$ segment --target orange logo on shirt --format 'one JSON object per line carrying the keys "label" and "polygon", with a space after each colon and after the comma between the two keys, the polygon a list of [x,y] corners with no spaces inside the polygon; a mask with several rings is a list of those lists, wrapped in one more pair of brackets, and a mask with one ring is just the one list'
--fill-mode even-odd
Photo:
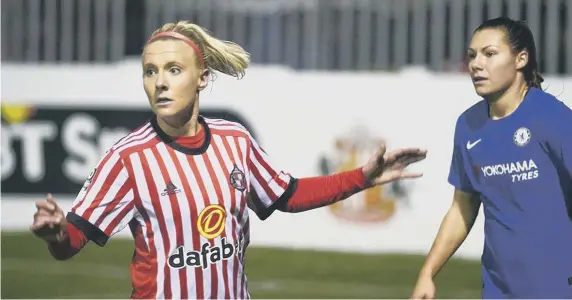
{"label": "orange logo on shirt", "polygon": [[221,205],[211,204],[203,209],[198,217],[197,224],[198,229],[201,235],[208,239],[212,239],[217,237],[225,230],[226,213],[225,209]]}

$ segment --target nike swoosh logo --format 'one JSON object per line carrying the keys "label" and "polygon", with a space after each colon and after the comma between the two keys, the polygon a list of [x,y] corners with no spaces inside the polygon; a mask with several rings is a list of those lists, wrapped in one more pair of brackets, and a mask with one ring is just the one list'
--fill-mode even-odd
{"label": "nike swoosh logo", "polygon": [[466,146],[467,150],[469,150],[471,149],[475,146],[480,142],[481,142],[482,139],[479,139],[477,140],[472,143],[469,141],[468,141]]}

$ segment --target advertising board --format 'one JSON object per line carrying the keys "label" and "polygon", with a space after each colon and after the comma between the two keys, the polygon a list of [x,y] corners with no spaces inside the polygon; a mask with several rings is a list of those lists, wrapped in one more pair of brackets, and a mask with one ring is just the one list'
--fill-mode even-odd
{"label": "advertising board", "polygon": [[[152,115],[148,109],[139,108],[131,109],[122,108],[116,109],[59,107],[24,105],[2,104],[2,153],[1,160],[2,194],[42,194],[48,192],[73,195],[79,191],[89,173],[101,158],[106,150],[121,138],[147,121]],[[223,109],[206,109],[203,113],[206,117],[223,118],[239,122],[249,127],[248,122],[232,111]]]}
{"label": "advertising board", "polygon": [[[451,202],[453,189],[447,182],[452,150],[454,125],[459,114],[479,100],[465,74],[433,74],[424,70],[411,70],[395,73],[340,73],[296,72],[281,68],[253,67],[241,81],[221,75],[201,94],[201,109],[204,114],[223,111],[246,124],[275,162],[297,177],[317,176],[354,168],[364,163],[382,139],[390,149],[403,146],[419,146],[429,149],[428,159],[413,168],[424,172],[424,177],[368,190],[333,206],[298,214],[276,213],[263,223],[252,214],[251,229],[252,245],[362,252],[397,252],[426,253]],[[30,106],[37,108],[24,123],[13,121],[28,113],[14,111],[2,125],[2,227],[26,229],[34,210],[33,203],[25,200],[36,199],[49,191],[54,192],[64,207],[68,208],[83,179],[88,176],[102,150],[119,136],[149,116],[141,82],[139,62],[125,62],[107,67],[3,66],[3,105]],[[458,252],[458,256],[479,257],[482,250],[483,222],[479,216],[472,232]],[[568,78],[548,78],[545,87],[568,105],[572,105],[572,80]],[[75,82],[62,90],[57,82]]]}

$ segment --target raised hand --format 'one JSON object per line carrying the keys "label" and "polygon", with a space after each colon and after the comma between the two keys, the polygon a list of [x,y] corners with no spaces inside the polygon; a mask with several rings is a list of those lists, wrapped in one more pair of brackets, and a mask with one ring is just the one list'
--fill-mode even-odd
{"label": "raised hand", "polygon": [[47,241],[55,241],[63,237],[66,225],[67,224],[63,210],[57,205],[51,194],[48,194],[47,199],[42,201],[37,201],[36,204],[37,210],[35,214],[33,223],[30,227],[30,230],[37,236]]}
{"label": "raised hand", "polygon": [[374,154],[363,168],[364,175],[369,179],[371,185],[382,185],[396,180],[421,177],[424,174],[420,172],[409,172],[405,170],[411,164],[424,160],[427,154],[427,150],[419,148],[405,148],[394,150],[386,154],[386,145],[382,142],[378,151]]}

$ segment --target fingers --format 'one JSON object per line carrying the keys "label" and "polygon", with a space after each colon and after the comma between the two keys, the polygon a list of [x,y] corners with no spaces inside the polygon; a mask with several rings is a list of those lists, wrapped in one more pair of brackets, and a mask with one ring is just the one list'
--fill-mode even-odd
{"label": "fingers", "polygon": [[382,163],[384,161],[384,157],[387,149],[386,150],[386,145],[385,141],[381,141],[379,148],[376,153],[378,163]]}
{"label": "fingers", "polygon": [[395,181],[399,180],[408,179],[418,178],[423,176],[423,172],[415,172],[395,171],[388,171],[383,174],[383,175],[379,177],[374,180],[375,184],[384,184]]}
{"label": "fingers", "polygon": [[47,198],[46,198],[48,203],[50,203],[56,205],[56,203],[51,193],[49,193],[47,194]]}
{"label": "fingers", "polygon": [[31,231],[36,231],[43,228],[53,228],[56,226],[60,225],[62,221],[62,217],[61,216],[57,216],[42,214],[40,214],[36,216],[35,215],[34,222],[30,227]]}
{"label": "fingers", "polygon": [[55,204],[44,200],[45,201],[37,201],[36,203],[36,207],[38,211],[45,211],[50,213],[54,213],[55,212],[57,207],[56,206]]}
{"label": "fingers", "polygon": [[404,167],[406,167],[411,164],[424,160],[427,157],[424,155],[419,155],[415,156],[403,156],[397,159],[398,160],[395,162],[400,164]]}
{"label": "fingers", "polygon": [[46,227],[49,228],[53,228],[61,223],[64,216],[63,211],[55,202],[51,194],[48,194],[46,200],[38,201],[35,203],[37,210],[34,214],[34,219],[33,223],[30,227],[31,230],[36,231],[39,229]]}
{"label": "fingers", "polygon": [[65,217],[63,211],[56,203],[52,195],[48,194],[45,200],[36,202],[36,206],[37,210],[34,215],[34,220],[32,224],[29,228],[33,233],[35,235],[46,240],[50,240],[57,236],[61,232]]}
{"label": "fingers", "polygon": [[34,215],[34,219],[35,221],[38,217],[45,216],[53,216],[53,214],[45,210],[38,210]]}
{"label": "fingers", "polygon": [[396,152],[398,151],[399,156],[425,156],[427,155],[427,151],[426,149],[418,148],[403,148],[405,149],[400,149],[396,150]]}
{"label": "fingers", "polygon": [[36,202],[36,206],[38,210],[45,210],[54,213],[61,211],[61,210],[55,201],[51,193],[48,193],[46,199],[46,200]]}
{"label": "fingers", "polygon": [[407,164],[409,164],[425,159],[427,156],[427,150],[416,148],[411,148],[409,149],[400,149],[390,152],[388,156],[387,161],[398,162],[406,162],[410,160],[411,158],[415,158],[410,162]]}
{"label": "fingers", "polygon": [[390,152],[386,155],[385,160],[388,163],[392,163],[400,159],[400,158],[411,157],[420,157],[425,158],[427,154],[427,150],[426,149],[416,148],[400,148],[402,149],[397,149]]}
{"label": "fingers", "polygon": [[380,155],[384,155],[386,151],[386,145],[385,141],[381,141],[380,145],[379,150]]}
{"label": "fingers", "polygon": [[423,173],[421,172],[404,172],[400,174],[399,178],[402,179],[410,179],[419,178],[423,176]]}
{"label": "fingers", "polygon": [[411,299],[430,299],[433,297],[430,297],[429,293],[425,292],[415,292],[411,297]]}
{"label": "fingers", "polygon": [[[397,159],[396,164],[395,162],[395,167],[402,170],[404,169],[411,164],[418,162],[425,159],[427,157],[425,156],[404,156],[402,157]],[[423,176],[423,172],[419,172],[401,171],[399,175],[399,179],[410,179],[419,178]]]}

